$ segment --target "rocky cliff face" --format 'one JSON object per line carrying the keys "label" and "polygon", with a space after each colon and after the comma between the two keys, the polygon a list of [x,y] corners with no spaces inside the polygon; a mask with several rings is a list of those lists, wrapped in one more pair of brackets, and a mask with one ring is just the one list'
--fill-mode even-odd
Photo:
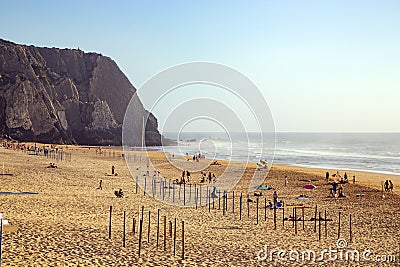
{"label": "rocky cliff face", "polygon": [[[95,53],[85,53],[80,50],[34,47],[16,44],[0,39],[0,134],[5,134],[22,141],[35,141],[39,142],[117,145],[121,144],[122,123],[127,105],[136,90],[112,59]],[[138,98],[135,107],[136,129],[141,129],[142,117],[148,117],[146,125],[146,145],[161,145],[161,136],[157,129],[157,119],[145,110]],[[134,141],[134,145],[141,145],[141,132],[139,131]]]}

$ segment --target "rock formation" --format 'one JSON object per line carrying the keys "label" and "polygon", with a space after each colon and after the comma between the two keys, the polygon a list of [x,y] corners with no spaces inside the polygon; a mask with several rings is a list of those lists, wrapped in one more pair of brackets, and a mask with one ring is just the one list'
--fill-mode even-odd
{"label": "rock formation", "polygon": [[[0,134],[9,136],[20,141],[32,141],[49,143],[119,145],[121,144],[122,127],[125,111],[130,100],[136,90],[112,59],[96,53],[86,53],[78,49],[65,49],[49,48],[21,45],[0,39]],[[135,129],[141,129],[142,121],[143,116],[148,117],[146,125],[146,145],[161,145],[161,137],[157,129],[157,119],[145,109],[138,98],[135,102]],[[141,145],[141,130],[136,133],[132,145]]]}

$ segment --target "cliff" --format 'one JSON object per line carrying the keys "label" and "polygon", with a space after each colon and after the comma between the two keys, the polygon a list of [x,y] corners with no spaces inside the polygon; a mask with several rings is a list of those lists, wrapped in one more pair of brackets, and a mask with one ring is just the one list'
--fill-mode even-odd
{"label": "cliff", "polygon": [[[65,49],[49,48],[21,45],[0,39],[0,134],[9,136],[20,141],[34,141],[47,143],[121,145],[122,127],[125,111],[130,100],[136,90],[112,59],[96,53],[86,53],[78,49]],[[161,136],[157,129],[157,119],[146,111],[138,98],[135,107],[135,124],[140,126],[135,129],[141,129],[142,117],[148,117],[145,133],[146,139],[146,145],[161,145]],[[136,135],[133,145],[141,145],[141,130]]]}

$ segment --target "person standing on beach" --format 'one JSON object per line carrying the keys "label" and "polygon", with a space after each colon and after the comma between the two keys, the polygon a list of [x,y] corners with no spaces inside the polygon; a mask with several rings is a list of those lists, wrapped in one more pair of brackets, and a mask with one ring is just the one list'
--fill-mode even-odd
{"label": "person standing on beach", "polygon": [[187,182],[190,182],[190,177],[191,175],[189,171],[187,169],[186,174],[187,178]]}
{"label": "person standing on beach", "polygon": [[278,199],[278,195],[276,191],[274,191],[273,198],[275,208],[276,207]]}
{"label": "person standing on beach", "polygon": [[112,165],[111,172],[112,175],[116,174],[115,173],[115,167],[116,166]]}
{"label": "person standing on beach", "polygon": [[353,184],[355,184],[356,180],[356,178],[354,174],[353,176]]}
{"label": "person standing on beach", "polygon": [[329,178],[329,172],[327,170],[326,175],[326,179],[328,182]]}
{"label": "person standing on beach", "polygon": [[286,174],[285,176],[285,186],[287,186],[288,182],[288,178]]}

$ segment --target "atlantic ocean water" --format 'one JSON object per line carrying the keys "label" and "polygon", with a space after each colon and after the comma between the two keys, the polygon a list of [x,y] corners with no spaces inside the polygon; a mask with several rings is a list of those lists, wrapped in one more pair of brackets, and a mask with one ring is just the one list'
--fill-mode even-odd
{"label": "atlantic ocean water", "polygon": [[356,170],[381,173],[400,175],[400,133],[287,133],[279,132],[274,136],[270,134],[261,139],[259,133],[248,133],[247,138],[240,134],[229,134],[212,132],[208,133],[204,132],[183,132],[178,135],[177,133],[162,133],[167,137],[178,141],[178,146],[167,146],[155,148],[159,150],[163,149],[167,153],[178,155],[193,155],[200,152],[209,158],[257,162],[262,159],[275,163],[295,166],[344,170]]}

